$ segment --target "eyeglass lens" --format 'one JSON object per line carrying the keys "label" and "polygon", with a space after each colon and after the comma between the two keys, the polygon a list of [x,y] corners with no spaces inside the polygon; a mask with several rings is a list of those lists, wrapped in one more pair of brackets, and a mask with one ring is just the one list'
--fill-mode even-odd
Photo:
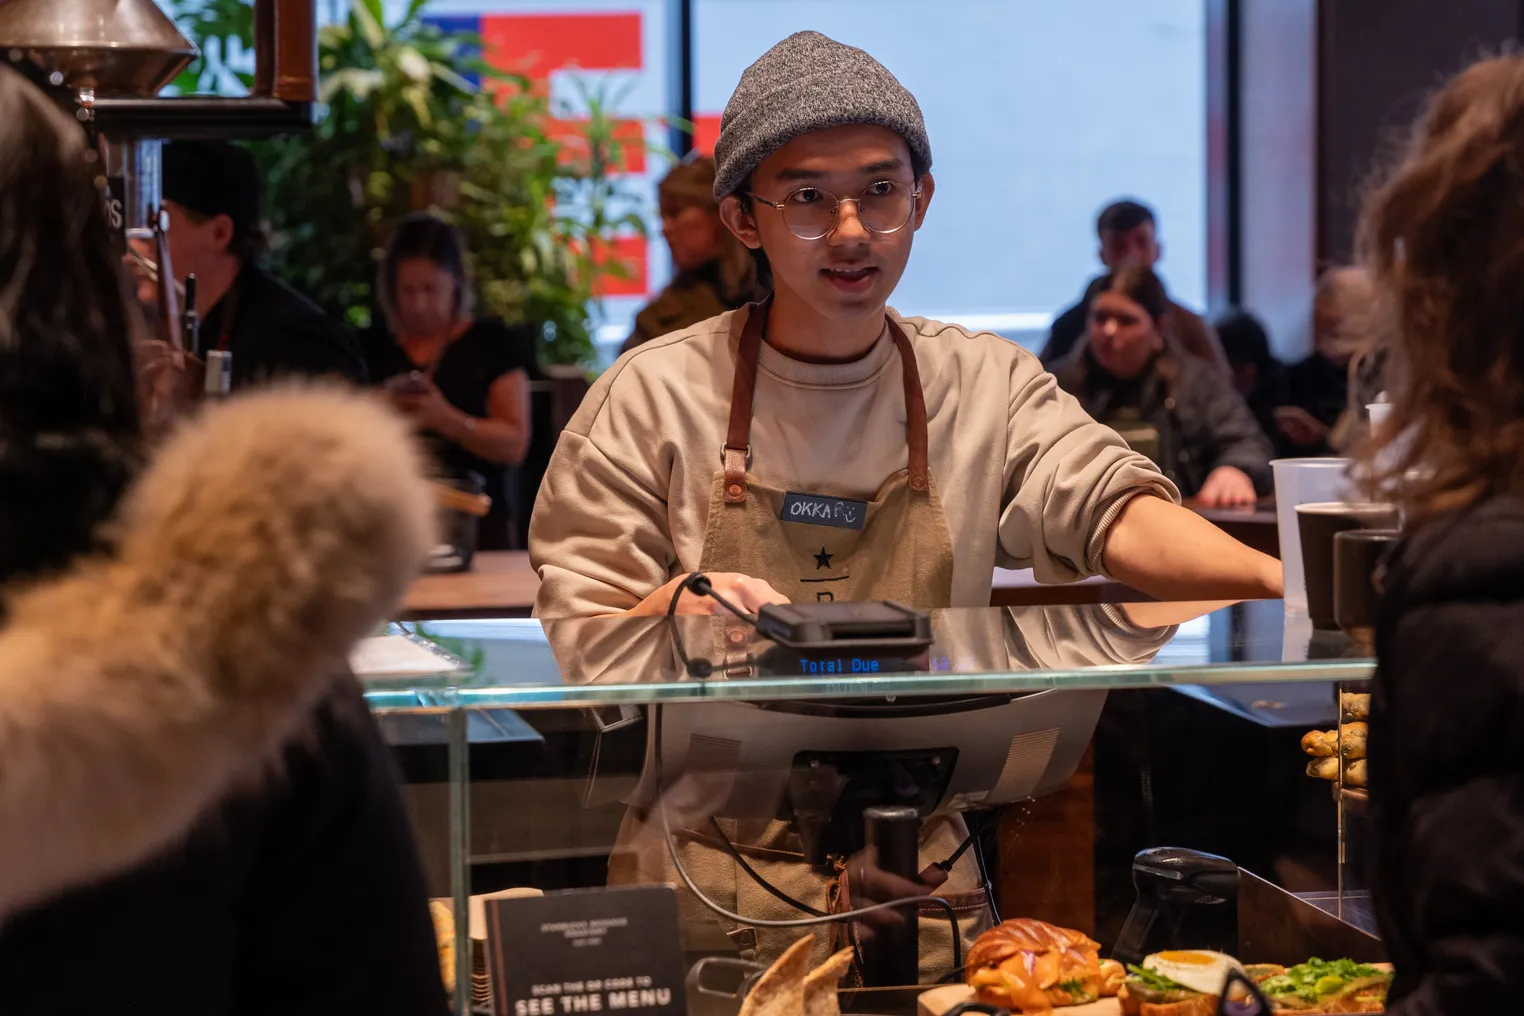
{"label": "eyeglass lens", "polygon": [[[913,210],[914,197],[910,187],[896,181],[874,181],[855,198],[856,213],[865,228],[876,233],[891,233],[903,227],[908,221]],[[817,188],[805,187],[792,192],[785,200],[783,210],[784,223],[795,235],[803,239],[818,239],[830,233],[837,221],[839,201],[833,194]]]}

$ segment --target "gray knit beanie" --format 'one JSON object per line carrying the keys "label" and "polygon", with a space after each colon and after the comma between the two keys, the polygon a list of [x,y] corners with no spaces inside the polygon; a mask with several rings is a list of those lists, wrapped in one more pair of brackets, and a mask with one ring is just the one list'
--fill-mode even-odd
{"label": "gray knit beanie", "polygon": [[745,71],[724,112],[715,151],[717,170],[714,191],[717,201],[736,191],[766,157],[797,136],[831,127],[853,124],[878,124],[901,135],[908,144],[917,177],[931,168],[932,154],[921,110],[914,97],[888,70],[863,50],[841,44],[816,31],[796,32],[770,49]]}

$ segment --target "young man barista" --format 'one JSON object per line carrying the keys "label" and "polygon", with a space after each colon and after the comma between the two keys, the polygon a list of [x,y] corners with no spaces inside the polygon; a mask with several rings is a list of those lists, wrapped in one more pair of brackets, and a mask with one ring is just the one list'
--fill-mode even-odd
{"label": "young man barista", "polygon": [[[749,612],[768,602],[891,599],[927,607],[987,605],[993,567],[1032,567],[1040,581],[1063,581],[1103,572],[1161,599],[1271,597],[1280,593],[1280,567],[1174,503],[1175,487],[1110,431],[1092,421],[1027,351],[1004,339],[922,319],[903,319],[886,307],[935,194],[929,139],[915,98],[869,54],[807,31],[785,39],[746,70],[725,112],[718,142],[715,193],[727,226],[770,265],[774,296],[762,305],[730,312],[639,347],[603,374],[564,433],[544,481],[530,531],[531,554],[542,583],[536,607],[540,617],[665,612],[685,575],[703,569],[721,594]],[[679,611],[713,612],[715,602],[683,593]]]}

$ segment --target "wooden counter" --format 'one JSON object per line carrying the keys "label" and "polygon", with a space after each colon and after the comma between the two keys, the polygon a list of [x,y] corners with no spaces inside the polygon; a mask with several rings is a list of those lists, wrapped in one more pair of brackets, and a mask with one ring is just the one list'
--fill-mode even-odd
{"label": "wooden counter", "polygon": [[[425,620],[529,616],[540,583],[529,564],[528,552],[521,551],[479,552],[471,572],[423,576],[409,593],[397,617],[404,620]],[[990,603],[997,606],[1069,604],[1136,601],[1148,598],[1121,583],[1101,578],[1060,585],[1037,584],[1030,571],[995,570]],[[1244,543],[1273,555],[1279,552],[1273,503],[1268,510],[1261,506],[1244,509],[1197,509],[1201,514]]]}
{"label": "wooden counter", "polygon": [[1260,499],[1256,506],[1237,508],[1206,508],[1188,502],[1188,506],[1236,539],[1255,549],[1279,559],[1279,541],[1274,496]]}
{"label": "wooden counter", "polygon": [[539,585],[538,577],[531,568],[527,551],[478,552],[470,572],[447,574],[425,575],[418,580],[405,599],[398,617],[403,620],[424,620],[454,618],[524,617],[530,614]]}

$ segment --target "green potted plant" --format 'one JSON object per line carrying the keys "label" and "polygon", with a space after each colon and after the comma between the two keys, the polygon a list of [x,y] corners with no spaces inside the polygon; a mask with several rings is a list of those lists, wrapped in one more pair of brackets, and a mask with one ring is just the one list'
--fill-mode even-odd
{"label": "green potted plant", "polygon": [[[422,19],[425,0],[414,0],[396,22],[387,23],[380,0],[350,0],[343,19],[319,30],[322,115],[312,132],[256,145],[266,178],[267,216],[272,228],[272,262],[290,281],[335,315],[355,326],[368,325],[375,303],[372,280],[390,224],[410,211],[435,209],[460,225],[473,251],[479,305],[485,312],[541,328],[541,358],[547,365],[591,365],[594,301],[600,279],[625,270],[598,254],[619,234],[644,230],[639,196],[626,192],[613,110],[618,98],[585,86],[579,91],[583,109],[554,111],[561,124],[574,115],[582,125],[571,159],[547,129],[553,121],[550,99],[523,78],[491,68],[479,57],[480,39],[444,31]],[[236,59],[252,45],[252,10],[244,0],[172,0],[171,10],[205,55],[176,82],[185,91],[223,90],[249,80],[236,69]]]}

